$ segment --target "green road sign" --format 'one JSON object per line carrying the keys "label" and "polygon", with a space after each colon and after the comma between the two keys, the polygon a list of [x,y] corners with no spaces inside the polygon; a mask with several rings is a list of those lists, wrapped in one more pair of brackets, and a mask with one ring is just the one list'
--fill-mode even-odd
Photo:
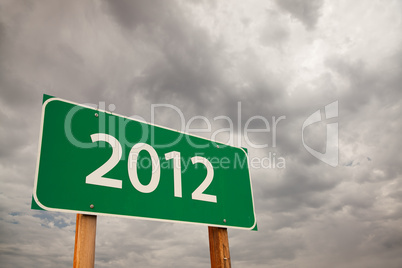
{"label": "green road sign", "polygon": [[32,207],[46,210],[103,215],[114,215],[139,218],[194,223],[248,229],[255,229],[256,223],[247,154],[244,149],[231,146],[129,118],[45,95],[42,110],[42,122],[39,146],[39,153],[34,187]]}

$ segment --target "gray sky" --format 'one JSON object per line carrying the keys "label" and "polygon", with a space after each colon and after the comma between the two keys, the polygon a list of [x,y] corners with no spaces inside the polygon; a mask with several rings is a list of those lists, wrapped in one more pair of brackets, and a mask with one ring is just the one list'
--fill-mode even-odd
{"label": "gray sky", "polygon": [[[75,225],[75,214],[33,211],[30,207],[36,164],[43,93],[80,103],[115,104],[117,113],[129,116],[136,115],[150,120],[151,104],[165,103],[177,106],[188,120],[195,115],[206,116],[216,129],[228,127],[213,118],[221,115],[230,117],[238,130],[237,107],[241,102],[241,129],[248,118],[258,115],[268,119],[286,116],[277,126],[276,147],[272,141],[272,133],[255,133],[249,136],[255,144],[269,144],[267,148],[249,148],[250,157],[274,157],[276,161],[285,160],[285,167],[253,168],[251,174],[259,232],[229,229],[229,240],[233,267],[402,267],[402,170],[400,148],[402,89],[402,1],[303,1],[299,0],[267,1],[89,1],[27,1],[0,0],[0,259],[3,267],[72,267]],[[98,220],[96,248],[96,267],[209,267],[207,226],[124,219],[100,216]],[[316,111],[338,100],[339,115],[335,120],[339,125],[339,164],[334,168],[314,157],[302,146],[302,123]],[[325,149],[326,125],[318,123],[305,130],[305,142],[317,151]],[[162,109],[156,113],[156,124],[174,128],[181,127],[177,115],[172,110]],[[255,120],[254,128],[262,128],[262,121]],[[227,137],[222,134],[216,139],[226,143]]]}

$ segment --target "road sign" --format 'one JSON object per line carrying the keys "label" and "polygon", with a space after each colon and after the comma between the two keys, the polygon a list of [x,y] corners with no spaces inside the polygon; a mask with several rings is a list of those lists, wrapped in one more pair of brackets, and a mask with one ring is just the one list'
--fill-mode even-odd
{"label": "road sign", "polygon": [[46,210],[101,215],[113,215],[148,219],[185,222],[246,229],[253,229],[256,225],[251,183],[248,166],[248,157],[245,149],[231,146],[144,122],[45,95],[42,110],[42,118],[37,167],[33,196],[32,208],[40,208]]}

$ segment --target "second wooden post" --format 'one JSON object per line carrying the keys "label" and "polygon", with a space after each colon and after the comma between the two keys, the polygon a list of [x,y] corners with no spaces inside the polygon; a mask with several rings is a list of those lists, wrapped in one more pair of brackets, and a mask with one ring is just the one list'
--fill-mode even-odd
{"label": "second wooden post", "polygon": [[210,252],[211,268],[230,268],[231,264],[229,246],[227,228],[214,227],[208,226]]}

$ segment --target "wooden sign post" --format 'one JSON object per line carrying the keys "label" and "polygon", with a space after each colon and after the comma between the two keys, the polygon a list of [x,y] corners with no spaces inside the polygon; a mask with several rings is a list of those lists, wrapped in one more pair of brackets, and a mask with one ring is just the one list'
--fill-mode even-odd
{"label": "wooden sign post", "polygon": [[231,264],[229,246],[227,228],[214,227],[208,226],[210,252],[211,268],[231,268]]}
{"label": "wooden sign post", "polygon": [[77,214],[76,223],[75,245],[74,254],[73,268],[93,268],[95,260],[95,248],[96,228],[96,224],[97,216],[91,215]]}

